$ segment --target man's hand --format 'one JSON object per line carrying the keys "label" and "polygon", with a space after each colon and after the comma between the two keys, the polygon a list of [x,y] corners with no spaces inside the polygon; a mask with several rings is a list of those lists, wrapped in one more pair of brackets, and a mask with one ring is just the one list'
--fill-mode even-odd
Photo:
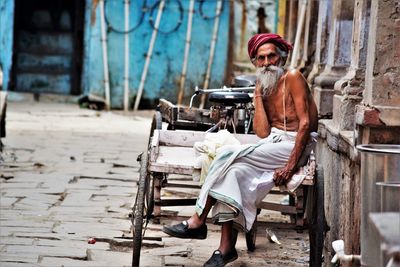
{"label": "man's hand", "polygon": [[258,80],[256,82],[254,93],[254,95],[263,95],[263,91],[261,86]]}
{"label": "man's hand", "polygon": [[285,167],[286,168],[276,169],[275,171],[273,179],[276,186],[279,186],[284,185],[290,180],[294,173],[294,170],[292,169],[288,169]]}

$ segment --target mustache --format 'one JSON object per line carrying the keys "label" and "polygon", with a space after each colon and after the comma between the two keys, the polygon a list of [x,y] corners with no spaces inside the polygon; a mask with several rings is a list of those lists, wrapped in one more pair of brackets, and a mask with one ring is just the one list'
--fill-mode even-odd
{"label": "mustache", "polygon": [[275,72],[279,71],[283,69],[284,68],[280,67],[274,65],[270,65],[268,66],[260,67],[258,68],[260,72],[264,73],[269,72]]}

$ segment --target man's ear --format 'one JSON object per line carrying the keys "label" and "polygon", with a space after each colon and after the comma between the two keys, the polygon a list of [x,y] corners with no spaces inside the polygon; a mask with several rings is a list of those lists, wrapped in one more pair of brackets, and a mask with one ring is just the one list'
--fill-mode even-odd
{"label": "man's ear", "polygon": [[287,61],[288,57],[282,57],[282,67],[285,66]]}

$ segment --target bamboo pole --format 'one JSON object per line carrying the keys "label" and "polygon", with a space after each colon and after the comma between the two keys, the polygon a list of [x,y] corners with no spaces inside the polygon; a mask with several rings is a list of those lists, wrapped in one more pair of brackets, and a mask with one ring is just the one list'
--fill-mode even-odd
{"label": "bamboo pole", "polygon": [[104,79],[105,95],[106,109],[109,110],[110,108],[110,91],[109,76],[108,63],[107,42],[107,36],[105,28],[105,21],[104,4],[104,0],[100,0],[99,7],[100,5],[100,14],[101,34],[101,38],[103,57],[103,63]]}
{"label": "bamboo pole", "polygon": [[151,39],[147,54],[146,59],[145,65],[143,70],[140,83],[135,101],[134,110],[137,111],[139,106],[144,87],[145,82],[147,77],[147,73],[152,54],[157,35],[160,22],[165,3],[165,0],[161,0],[159,6],[154,28]]}
{"label": "bamboo pole", "polygon": [[[206,75],[203,87],[205,89],[207,89],[209,85],[210,76],[215,52],[215,49],[217,38],[219,26],[219,20],[222,7],[222,0],[218,0],[216,8],[216,16],[214,22],[213,34],[210,47],[210,51],[207,69]],[[206,98],[205,95],[202,95],[201,102],[199,108],[204,108]]]}
{"label": "bamboo pole", "polygon": [[129,5],[130,1],[129,0],[125,0],[124,2],[125,16],[125,63],[124,84],[124,111],[127,112],[129,107],[129,31]]}
{"label": "bamboo pole", "polygon": [[181,77],[180,82],[180,88],[178,98],[178,105],[182,104],[184,95],[185,84],[187,69],[188,58],[190,49],[191,38],[192,28],[192,23],[194,10],[194,6],[195,0],[190,0],[188,15],[188,24],[186,36],[184,58]]}

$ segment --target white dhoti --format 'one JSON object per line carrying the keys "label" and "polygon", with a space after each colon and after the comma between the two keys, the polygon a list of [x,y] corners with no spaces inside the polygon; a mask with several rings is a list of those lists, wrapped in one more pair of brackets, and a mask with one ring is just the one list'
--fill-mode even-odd
{"label": "white dhoti", "polygon": [[[272,127],[271,133],[268,137],[261,140],[256,144],[228,146],[221,148],[211,166],[196,203],[196,212],[200,215],[202,214],[208,195],[218,200],[212,209],[213,222],[220,223],[232,220],[237,224],[248,231],[250,230],[254,222],[257,210],[257,204],[264,199],[268,192],[273,188],[274,184],[272,179],[273,175],[264,175],[264,178],[269,176],[271,180],[259,179],[267,172],[273,173],[277,169],[285,166],[294,147],[297,132],[286,132]],[[317,133],[311,133],[311,140],[303,153],[298,166],[304,165],[311,151],[315,147]]]}

